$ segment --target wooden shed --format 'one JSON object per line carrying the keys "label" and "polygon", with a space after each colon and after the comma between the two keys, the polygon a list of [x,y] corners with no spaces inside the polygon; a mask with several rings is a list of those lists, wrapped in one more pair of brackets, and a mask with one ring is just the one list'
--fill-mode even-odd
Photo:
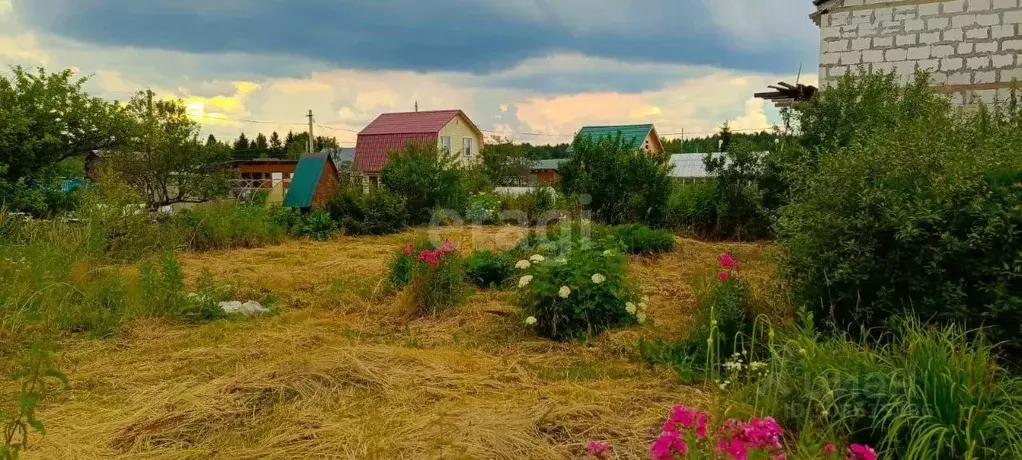
{"label": "wooden shed", "polygon": [[338,171],[334,162],[330,160],[327,154],[315,154],[302,157],[299,161],[290,185],[284,200],[284,206],[306,209],[311,208],[323,208],[328,200],[340,190]]}

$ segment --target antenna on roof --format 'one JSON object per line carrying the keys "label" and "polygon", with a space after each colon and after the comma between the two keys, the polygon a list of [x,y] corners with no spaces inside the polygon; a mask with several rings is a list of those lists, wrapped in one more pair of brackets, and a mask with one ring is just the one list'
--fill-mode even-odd
{"label": "antenna on roof", "polygon": [[418,112],[418,103],[416,99],[415,104],[415,112]]}

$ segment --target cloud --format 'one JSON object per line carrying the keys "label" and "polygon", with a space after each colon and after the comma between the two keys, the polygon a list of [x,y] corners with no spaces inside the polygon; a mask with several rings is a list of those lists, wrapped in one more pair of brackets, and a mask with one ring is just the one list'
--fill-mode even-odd
{"label": "cloud", "polygon": [[815,26],[806,18],[811,3],[788,0],[436,0],[427,2],[416,0],[265,0],[258,2],[243,0],[14,0],[14,13],[34,29],[78,41],[107,46],[176,51],[201,54],[259,54],[266,59],[245,62],[254,72],[269,72],[280,66],[272,56],[300,57],[331,66],[369,70],[453,71],[487,74],[509,69],[524,61],[553,54],[580,54],[628,63],[662,63],[700,65],[757,71],[789,71],[799,60],[814,57],[817,40]]}

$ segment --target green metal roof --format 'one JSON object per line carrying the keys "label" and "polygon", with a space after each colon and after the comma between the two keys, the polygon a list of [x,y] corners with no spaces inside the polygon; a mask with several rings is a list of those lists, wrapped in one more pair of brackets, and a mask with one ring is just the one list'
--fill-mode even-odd
{"label": "green metal roof", "polygon": [[568,159],[548,159],[546,160],[540,160],[535,162],[532,167],[533,170],[555,170],[559,169],[559,165],[564,162],[568,161]]}
{"label": "green metal roof", "polygon": [[306,208],[311,207],[314,195],[327,160],[327,155],[323,154],[316,154],[302,157],[299,161],[283,204],[287,207],[291,207]]}
{"label": "green metal roof", "polygon": [[[626,146],[630,149],[637,150],[641,148],[644,141],[654,127],[654,124],[643,124],[639,125],[596,126],[584,126],[579,133],[580,136],[590,135],[595,140],[605,137],[616,136],[619,132],[622,136]],[[568,153],[574,151],[569,145]]]}

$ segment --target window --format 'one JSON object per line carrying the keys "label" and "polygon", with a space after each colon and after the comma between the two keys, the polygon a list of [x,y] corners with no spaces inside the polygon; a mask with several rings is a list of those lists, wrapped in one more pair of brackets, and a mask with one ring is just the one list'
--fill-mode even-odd
{"label": "window", "polygon": [[471,158],[473,154],[473,150],[474,138],[463,138],[462,149],[466,158]]}
{"label": "window", "polygon": [[450,153],[451,149],[451,137],[449,136],[442,136],[440,139],[440,147],[441,151]]}

